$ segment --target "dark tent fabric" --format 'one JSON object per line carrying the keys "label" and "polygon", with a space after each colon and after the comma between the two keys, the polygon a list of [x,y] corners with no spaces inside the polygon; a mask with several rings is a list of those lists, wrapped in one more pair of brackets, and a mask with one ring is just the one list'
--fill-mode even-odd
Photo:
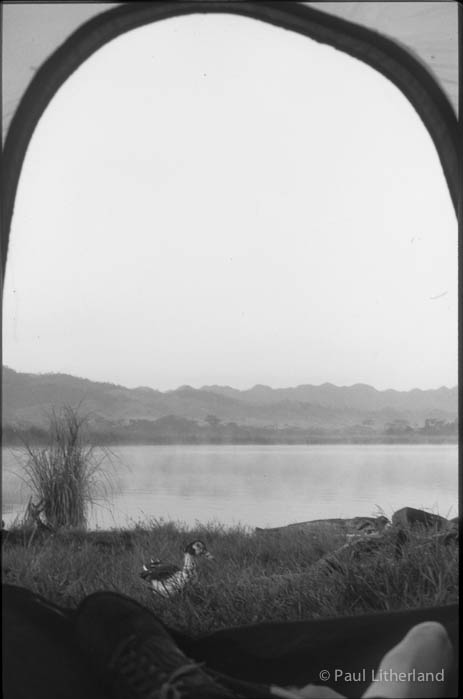
{"label": "dark tent fabric", "polygon": [[[173,638],[188,657],[205,663],[212,669],[244,681],[284,686],[293,685],[320,684],[319,672],[323,669],[334,673],[335,667],[347,672],[358,672],[366,668],[365,682],[345,683],[338,681],[333,688],[349,697],[360,697],[370,683],[371,672],[376,670],[381,659],[414,625],[426,621],[438,621],[446,628],[458,659],[458,605],[331,619],[324,619],[285,623],[269,623],[225,629],[195,638],[171,631]],[[50,699],[103,699],[107,696],[89,664],[89,660],[78,648],[74,632],[74,612],[49,603],[42,597],[18,586],[4,585],[3,590],[3,687],[5,699],[45,698]],[[458,696],[458,672],[455,664],[445,686],[445,696]]]}

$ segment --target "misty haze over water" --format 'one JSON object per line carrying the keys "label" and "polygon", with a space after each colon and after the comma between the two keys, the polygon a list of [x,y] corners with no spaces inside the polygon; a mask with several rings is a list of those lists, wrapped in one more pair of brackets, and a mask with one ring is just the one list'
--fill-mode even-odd
{"label": "misty haze over water", "polygon": [[[203,445],[199,446],[126,446],[113,448],[114,457],[109,472],[113,485],[113,500],[95,508],[90,519],[90,527],[128,526],[152,518],[179,521],[192,525],[215,520],[227,526],[239,523],[249,526],[275,526],[318,518],[364,516],[377,513],[377,505],[389,518],[394,510],[407,506],[422,508],[450,517],[457,515],[457,475],[458,449],[456,445],[342,445],[246,446]],[[17,475],[18,465],[13,452],[4,447],[2,511],[7,525],[18,514],[22,514],[28,495]]]}

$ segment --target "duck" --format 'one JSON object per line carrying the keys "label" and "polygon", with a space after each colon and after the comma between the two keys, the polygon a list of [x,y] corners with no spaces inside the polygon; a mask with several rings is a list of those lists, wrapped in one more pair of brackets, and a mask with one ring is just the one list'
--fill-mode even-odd
{"label": "duck", "polygon": [[187,545],[184,549],[184,554],[183,567],[181,568],[173,564],[164,563],[159,559],[151,559],[148,567],[143,564],[142,572],[140,573],[140,577],[148,582],[153,592],[164,597],[170,597],[178,593],[188,584],[197,579],[197,561],[200,556],[214,561],[213,555],[208,550],[205,544],[200,540],[195,540]]}

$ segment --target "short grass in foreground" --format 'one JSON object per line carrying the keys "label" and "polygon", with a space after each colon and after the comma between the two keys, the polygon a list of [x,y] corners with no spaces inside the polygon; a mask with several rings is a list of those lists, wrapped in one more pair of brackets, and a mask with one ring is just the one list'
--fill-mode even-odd
{"label": "short grass in foreground", "polygon": [[[432,541],[423,544],[423,535],[412,534],[400,558],[396,558],[392,544],[365,561],[346,560],[338,571],[320,564],[321,557],[344,543],[343,537],[332,534],[312,538],[303,533],[285,532],[278,535],[257,535],[251,530],[239,527],[227,529],[215,524],[187,528],[171,523],[153,522],[125,530],[87,532],[79,530],[64,530],[41,542],[36,540],[28,547],[13,537],[3,545],[2,568],[3,582],[24,586],[63,606],[74,606],[85,596],[98,590],[113,590],[128,595],[149,607],[168,625],[195,634],[229,626],[269,621],[285,621],[357,614],[375,611],[394,610],[452,603],[458,599],[458,546],[445,547]],[[203,539],[216,561],[201,561],[199,581],[172,599],[157,598],[139,576],[142,564],[152,557],[181,563],[183,546],[196,538]]]}

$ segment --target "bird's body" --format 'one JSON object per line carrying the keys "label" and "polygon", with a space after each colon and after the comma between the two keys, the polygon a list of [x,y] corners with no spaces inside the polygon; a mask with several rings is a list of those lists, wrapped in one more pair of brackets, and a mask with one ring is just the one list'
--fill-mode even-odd
{"label": "bird's body", "polygon": [[142,571],[141,577],[148,581],[153,591],[163,596],[167,597],[178,592],[189,582],[193,581],[197,576],[195,566],[189,565],[184,565],[182,569],[175,565],[158,563],[150,566]]}
{"label": "bird's body", "polygon": [[197,577],[197,557],[202,556],[210,559],[214,558],[208,551],[204,543],[198,540],[188,545],[184,551],[184,559],[182,568],[172,564],[164,564],[159,559],[151,560],[148,568],[143,564],[143,569],[140,575],[143,579],[149,582],[150,586],[154,592],[164,597],[169,597],[178,593],[188,584],[194,581]]}

